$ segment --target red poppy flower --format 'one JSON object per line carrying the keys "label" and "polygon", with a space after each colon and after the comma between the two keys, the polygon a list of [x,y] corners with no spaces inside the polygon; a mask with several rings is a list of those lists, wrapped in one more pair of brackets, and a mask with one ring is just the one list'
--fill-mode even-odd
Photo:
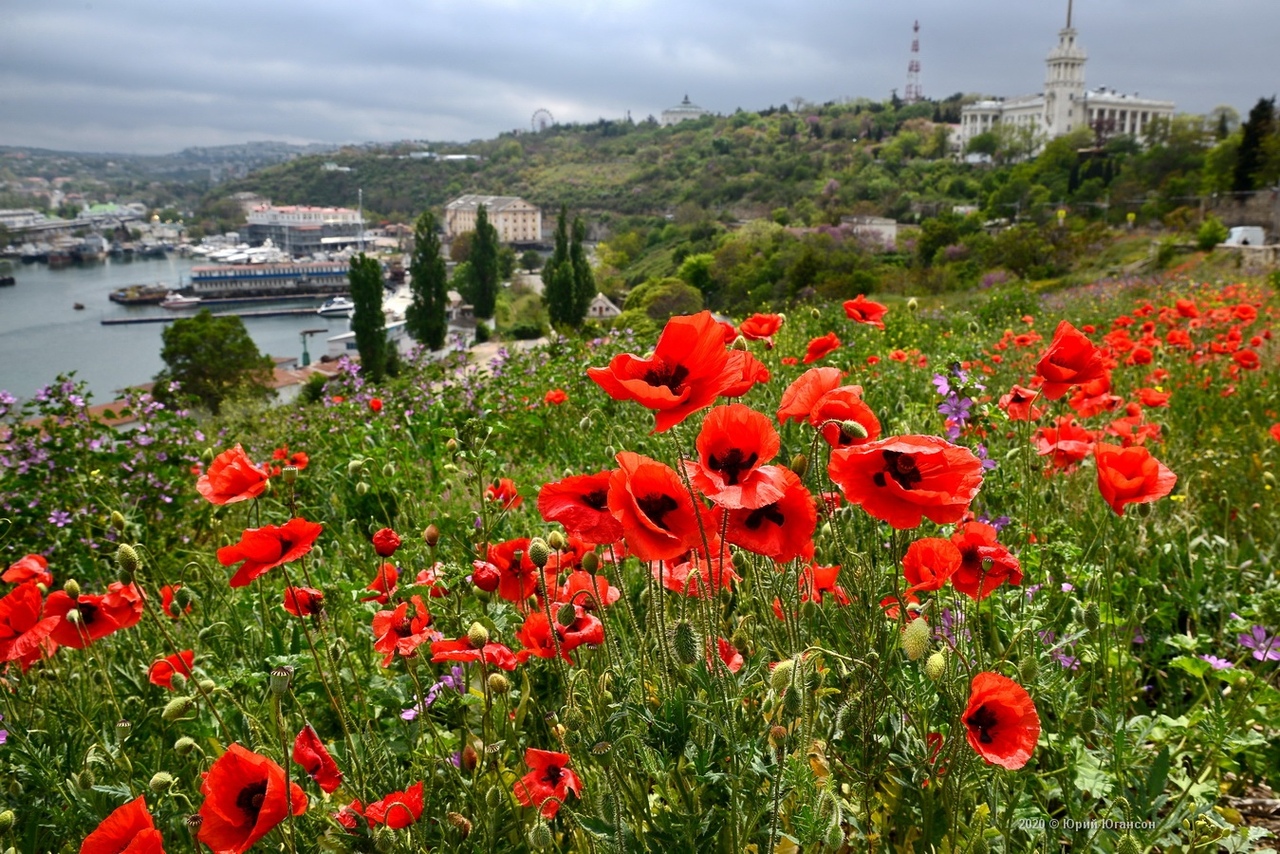
{"label": "red poppy flower", "polygon": [[544,484],[539,492],[538,509],[544,521],[560,523],[570,535],[577,536],[590,543],[608,544],[621,540],[623,533],[622,526],[608,510],[609,470],[593,474],[575,475],[556,482]]}
{"label": "red poppy flower", "polygon": [[[60,645],[80,649],[119,630],[128,628],[140,621],[144,606],[142,591],[133,584],[124,585],[120,582],[112,582],[106,594],[80,594],[75,600],[62,590],[51,593],[45,603],[45,617],[59,617],[49,637]],[[67,615],[74,610],[79,618],[73,622]]]}
{"label": "red poppy flower", "polygon": [[694,315],[672,317],[660,335],[652,359],[642,359],[632,354],[620,354],[614,357],[607,368],[589,368],[587,373],[613,400],[632,400],[656,412],[654,432],[663,432],[682,421],[694,412],[711,404],[722,391],[741,378],[729,371],[729,356],[716,323],[708,311]]}
{"label": "red poppy flower", "polygon": [[448,661],[461,662],[482,662],[500,669],[511,671],[517,667],[517,661],[513,652],[505,645],[491,641],[480,648],[473,648],[467,637],[464,636],[455,640],[434,641],[431,645],[433,663]]}
{"label": "red poppy flower", "polygon": [[385,558],[390,557],[397,551],[402,544],[401,538],[390,528],[382,528],[373,534],[371,541],[378,556]]}
{"label": "red poppy flower", "polygon": [[1139,402],[1144,406],[1150,408],[1166,407],[1171,396],[1171,392],[1162,392],[1155,389],[1143,387],[1137,390]]}
{"label": "red poppy flower", "polygon": [[743,405],[732,404],[714,408],[707,414],[696,441],[699,460],[684,463],[692,484],[717,505],[728,508],[757,507],[779,500],[783,493],[782,484],[764,466],[779,452],[780,440],[767,417]]}
{"label": "red poppy flower", "polygon": [[817,511],[813,496],[803,485],[795,473],[783,467],[765,467],[768,473],[783,490],[782,498],[754,509],[747,508],[727,510],[728,520],[725,530],[725,539],[752,552],[769,557],[780,563],[797,558],[809,561],[813,555],[813,537],[817,521]]}
{"label": "red poppy flower", "polygon": [[803,364],[809,364],[823,358],[841,346],[841,342],[834,332],[830,332],[823,336],[812,339],[807,346],[806,353],[803,359]]}
{"label": "red poppy flower", "polygon": [[393,563],[382,563],[379,567],[376,576],[365,589],[374,592],[374,596],[362,597],[361,602],[376,602],[380,604],[388,604],[390,596],[396,589],[399,571]]}
{"label": "red poppy flower", "polygon": [[482,561],[473,561],[472,582],[477,589],[490,593],[496,590],[500,584],[501,574],[496,566]]}
{"label": "red poppy flower", "polygon": [[909,585],[905,592],[911,594],[918,592],[939,590],[960,566],[962,558],[961,553],[951,541],[943,538],[922,538],[911,543],[903,559],[903,570],[904,576]]}
{"label": "red poppy flower", "polygon": [[423,809],[423,782],[419,781],[404,791],[392,792],[380,800],[369,804],[365,807],[364,814],[370,825],[384,825],[393,829],[401,829],[415,823],[420,819]]}
{"label": "red poppy flower", "polygon": [[730,587],[741,578],[734,571],[730,557],[726,555],[723,559],[719,556],[719,546],[713,541],[711,550],[715,556],[709,559],[702,553],[701,549],[691,550],[683,555],[651,566],[651,575],[668,590],[694,598],[716,595],[723,588]]}
{"label": "red poppy flower", "polygon": [[239,562],[243,562],[230,580],[229,586],[233,588],[243,587],[273,568],[294,561],[311,551],[313,544],[323,530],[323,526],[300,518],[292,518],[283,526],[266,525],[257,529],[245,529],[238,543],[218,549],[217,558],[222,565],[228,567]]}
{"label": "red poppy flower", "polygon": [[624,450],[616,456],[620,468],[611,474],[607,499],[609,509],[622,525],[625,539],[631,551],[644,561],[663,560],[678,556],[701,542],[706,525],[699,526],[700,513],[705,520],[705,509],[694,503],[675,471],[656,460]]}
{"label": "red poppy flower", "polygon": [[375,397],[370,399],[368,403],[369,408],[372,412],[377,413],[381,411],[383,407],[383,401],[379,398]]}
{"label": "red poppy flower", "polygon": [[1171,494],[1177,479],[1173,472],[1152,456],[1146,448],[1139,446],[1125,448],[1098,442],[1094,447],[1094,455],[1097,467],[1099,489],[1104,499],[1118,515],[1124,516],[1124,507],[1131,503],[1150,503]]}
{"label": "red poppy flower", "polygon": [[360,819],[364,817],[364,809],[360,799],[354,799],[348,804],[339,807],[338,811],[331,814],[332,818],[345,829],[349,831],[355,831],[360,825]]}
{"label": "red poppy flower", "polygon": [[756,313],[742,321],[738,329],[739,333],[748,340],[765,340],[772,344],[772,336],[778,332],[785,320],[783,316],[775,314]]}
{"label": "red poppy flower", "polygon": [[1038,428],[1032,438],[1039,456],[1050,456],[1050,461],[1055,468],[1068,471],[1086,458],[1092,449],[1094,437],[1092,433],[1081,426],[1075,419],[1068,416],[1063,416],[1057,419],[1056,426]]}
{"label": "red poppy flower", "polygon": [[[509,602],[521,605],[531,596],[539,595],[538,567],[533,563],[528,554],[530,538],[519,538],[488,546],[485,561],[476,564],[487,563],[499,572],[498,594]],[[556,571],[553,563],[549,562],[543,570],[544,582],[548,588],[554,588]]]}
{"label": "red poppy flower", "polygon": [[268,473],[254,464],[238,443],[234,448],[219,454],[210,464],[207,472],[198,478],[197,491],[211,503],[218,505],[233,503],[257,497],[265,491],[269,478]]}
{"label": "red poppy flower", "polygon": [[733,398],[742,396],[758,383],[766,383],[772,378],[768,367],[749,351],[733,350],[729,355],[726,371],[734,380],[722,390],[721,396]]}
{"label": "red poppy flower", "polygon": [[504,510],[513,510],[519,507],[523,501],[523,497],[519,495],[514,482],[508,478],[500,478],[486,488],[485,496],[486,500],[501,502]]}
{"label": "red poppy flower", "polygon": [[1258,370],[1261,366],[1261,360],[1258,354],[1254,351],[1250,349],[1236,351],[1232,356],[1234,362],[1246,370]]}
{"label": "red poppy flower", "polygon": [[175,689],[172,683],[174,675],[179,674],[190,678],[195,653],[191,650],[186,650],[153,662],[148,671],[148,679],[153,684],[171,691]]}
{"label": "red poppy flower", "polygon": [[589,610],[595,610],[599,607],[608,607],[614,604],[621,596],[619,589],[611,586],[603,575],[594,575],[582,570],[575,570],[569,574],[557,592],[555,598],[557,602],[567,602],[581,606]]}
{"label": "red poppy flower", "polygon": [[867,513],[900,529],[917,527],[925,516],[938,524],[954,523],[961,519],[982,484],[982,462],[967,449],[953,445],[936,436],[901,436],[832,451],[829,475],[850,502],[861,506]]}
{"label": "red poppy flower", "polygon": [[525,752],[525,762],[532,770],[515,783],[513,793],[520,805],[539,807],[544,818],[549,819],[553,818],[570,792],[580,797],[581,782],[575,773],[566,767],[570,758],[568,754],[529,748]]}
{"label": "red poppy flower", "polygon": [[234,743],[213,764],[205,775],[200,792],[206,797],[198,812],[203,819],[198,836],[199,841],[219,853],[242,854],[250,848],[284,820],[292,807],[292,815],[302,815],[307,808],[308,797],[299,785],[288,782],[284,769],[270,759]]}
{"label": "red poppy flower", "polygon": [[548,405],[559,405],[565,403],[568,399],[567,393],[561,389],[553,389],[546,392],[544,399],[544,403]]}
{"label": "red poppy flower", "polygon": [[882,318],[888,310],[886,306],[866,299],[864,295],[860,294],[855,299],[844,301],[843,306],[847,316],[856,322],[873,325],[881,329],[885,328]]}
{"label": "red poppy flower", "polygon": [[988,524],[972,520],[957,528],[950,539],[960,553],[960,565],[951,576],[950,580],[957,591],[979,601],[985,598],[1005,582],[1015,586],[1020,585],[1023,577],[1018,559],[1003,545],[998,542],[996,529]]}
{"label": "red poppy flower", "polygon": [[840,606],[850,605],[851,600],[847,593],[838,583],[840,566],[822,566],[812,564],[803,570],[797,581],[800,591],[800,601],[805,602],[812,601],[822,605],[825,595],[829,593]]}
{"label": "red poppy flower", "polygon": [[[881,425],[874,413],[861,397],[862,391],[861,386],[849,385],[831,390],[818,399],[809,417],[810,424],[820,430],[825,441],[833,448],[864,444],[877,440],[881,431]],[[848,431],[848,422],[857,423],[865,435]]]}
{"label": "red poppy flower", "polygon": [[96,829],[85,838],[80,848],[80,854],[164,854],[162,834],[156,827],[145,803],[145,795],[139,797],[117,808],[98,824]]}
{"label": "red poppy flower", "polygon": [[784,423],[790,419],[801,421],[808,420],[819,399],[829,392],[839,387],[844,376],[844,372],[834,367],[810,368],[783,391],[777,414],[778,423]]}
{"label": "red poppy flower", "polygon": [[919,598],[914,594],[905,594],[902,598],[893,595],[883,598],[879,604],[886,619],[896,622],[900,619],[902,605],[905,601],[908,617],[908,621],[918,614],[920,605]]}
{"label": "red poppy flower", "polygon": [[981,672],[973,677],[968,705],[962,717],[969,743],[978,754],[990,764],[996,764],[1010,770],[1016,770],[1026,766],[1034,750],[1040,734],[1040,721],[1034,704],[1024,688],[1008,678],[993,672]]}
{"label": "red poppy flower", "polygon": [[1036,398],[1040,395],[1037,390],[1014,385],[1007,394],[1000,398],[998,404],[999,408],[1004,411],[1010,421],[1031,421],[1038,420],[1044,413],[1043,408],[1034,405]]}
{"label": "red poppy flower", "polygon": [[783,366],[794,366],[799,364],[798,358],[791,356],[783,356],[780,361]]}
{"label": "red poppy flower", "polygon": [[1278,442],[1280,442],[1280,421],[1270,427],[1268,432],[1272,438]]}
{"label": "red poppy flower", "polygon": [[300,731],[295,740],[292,756],[293,761],[302,767],[307,774],[318,784],[323,792],[332,793],[341,786],[343,779],[342,773],[312,726],[308,724]]}
{"label": "red poppy flower", "polygon": [[40,658],[54,655],[58,645],[50,636],[55,628],[62,622],[61,615],[41,615],[45,605],[35,580],[29,580],[17,586],[0,600],[0,662],[16,661],[24,672]]}
{"label": "red poppy flower", "polygon": [[[425,642],[438,639],[441,635],[429,629],[432,618],[421,597],[416,595],[411,597],[410,602],[402,602],[392,611],[380,611],[372,618],[372,631],[375,639],[374,649],[385,654],[381,665],[388,668],[397,654],[407,658],[415,655],[418,646]],[[410,617],[409,610],[411,604],[415,613]]]}
{"label": "red poppy flower", "polygon": [[[739,672],[744,664],[744,657],[731,642],[722,637],[718,637],[715,650],[725,668],[731,673],[735,674]],[[711,647],[709,645],[706,651],[706,661],[708,670],[714,670]]]}
{"label": "red poppy flower", "polygon": [[[603,623],[580,606],[574,605],[575,618],[569,626],[560,625],[557,613],[555,626],[561,656],[571,664],[575,663],[568,653],[579,646],[585,644],[596,646],[604,642],[604,630]],[[517,661],[524,662],[531,656],[554,659],[557,641],[552,639],[547,617],[543,611],[537,610],[527,616],[517,636],[524,648],[516,652]]]}
{"label": "red poppy flower", "polygon": [[0,578],[3,582],[22,583],[32,579],[46,588],[52,587],[53,580],[52,573],[47,570],[48,562],[43,556],[35,554],[29,554],[11,564]]}
{"label": "red poppy flower", "polygon": [[281,461],[286,465],[291,465],[300,470],[305,469],[309,463],[308,455],[304,452],[296,452],[290,453],[287,445],[274,449],[272,456],[274,460]]}
{"label": "red poppy flower", "polygon": [[1102,353],[1090,340],[1067,321],[1063,320],[1059,323],[1049,347],[1036,365],[1036,374],[1045,380],[1041,390],[1049,400],[1056,400],[1062,397],[1071,386],[1089,382],[1106,376],[1107,372]]}
{"label": "red poppy flower", "polygon": [[432,566],[421,570],[415,578],[414,585],[426,587],[431,598],[442,598],[448,595],[449,591],[444,586],[441,579],[444,568],[443,562],[437,562]]}
{"label": "red poppy flower", "polygon": [[313,588],[297,586],[289,586],[284,589],[283,600],[283,607],[288,613],[299,617],[318,615],[323,608],[324,592]]}

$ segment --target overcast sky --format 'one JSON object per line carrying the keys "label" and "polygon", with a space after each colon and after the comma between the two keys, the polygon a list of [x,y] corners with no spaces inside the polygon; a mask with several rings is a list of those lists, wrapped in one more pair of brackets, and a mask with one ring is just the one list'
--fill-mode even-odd
{"label": "overcast sky", "polygon": [[[533,111],[544,107],[562,122],[656,115],[685,96],[714,113],[761,109],[800,96],[815,102],[862,96],[880,99],[905,90],[914,19],[920,19],[921,84],[926,97],[944,97],[958,91],[1010,96],[1041,91],[1045,59],[1066,19],[1066,0],[411,0],[0,0],[0,144],[38,146],[65,150],[164,153],[190,146],[265,140],[336,143],[409,139],[469,140],[529,126]],[[1087,83],[1176,102],[1179,111],[1202,113],[1227,103],[1245,114],[1255,101],[1280,89],[1275,39],[1280,30],[1280,0],[1074,0],[1074,22],[1088,55]]]}

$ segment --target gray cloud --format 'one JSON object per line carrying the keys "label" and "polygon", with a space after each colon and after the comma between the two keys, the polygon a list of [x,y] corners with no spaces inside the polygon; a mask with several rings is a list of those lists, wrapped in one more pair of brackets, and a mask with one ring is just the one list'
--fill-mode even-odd
{"label": "gray cloud", "polygon": [[[686,95],[710,110],[757,109],[799,96],[818,102],[858,96],[882,98],[905,88],[912,20],[921,19],[921,79],[926,95],[943,97],[957,91],[1016,95],[1040,90],[1045,58],[1065,17],[1065,2],[917,0],[915,4],[827,0],[809,2],[682,0],[368,0],[360,4],[298,0],[185,2],[43,0],[9,5],[0,35],[0,143],[69,149],[158,152],[251,139],[336,142],[403,139],[466,140],[526,126],[535,108],[548,107],[561,122],[656,114]],[[1223,102],[1243,111],[1278,88],[1268,39],[1280,29],[1280,5],[1273,0],[1163,0],[1077,0],[1074,11],[1081,41],[1089,52],[1088,83],[1177,101],[1180,110],[1202,113]]]}

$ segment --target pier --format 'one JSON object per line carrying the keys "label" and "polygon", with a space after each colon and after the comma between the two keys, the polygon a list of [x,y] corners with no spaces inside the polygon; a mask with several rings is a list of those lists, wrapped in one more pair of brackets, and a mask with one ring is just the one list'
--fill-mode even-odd
{"label": "pier", "polygon": [[[292,316],[315,315],[317,310],[313,308],[289,308],[234,312],[221,312],[213,313],[214,317],[263,318],[269,317]],[[103,325],[122,325],[156,323],[165,323],[194,315],[177,313],[172,315],[162,316],[103,318],[99,322]]]}

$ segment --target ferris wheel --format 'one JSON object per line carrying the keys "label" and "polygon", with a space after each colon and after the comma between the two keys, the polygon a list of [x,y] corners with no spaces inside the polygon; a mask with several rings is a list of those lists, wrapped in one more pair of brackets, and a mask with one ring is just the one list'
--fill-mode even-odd
{"label": "ferris wheel", "polygon": [[544,109],[538,109],[533,114],[531,120],[531,128],[533,132],[537,133],[542,131],[555,124],[554,118],[548,110]]}

